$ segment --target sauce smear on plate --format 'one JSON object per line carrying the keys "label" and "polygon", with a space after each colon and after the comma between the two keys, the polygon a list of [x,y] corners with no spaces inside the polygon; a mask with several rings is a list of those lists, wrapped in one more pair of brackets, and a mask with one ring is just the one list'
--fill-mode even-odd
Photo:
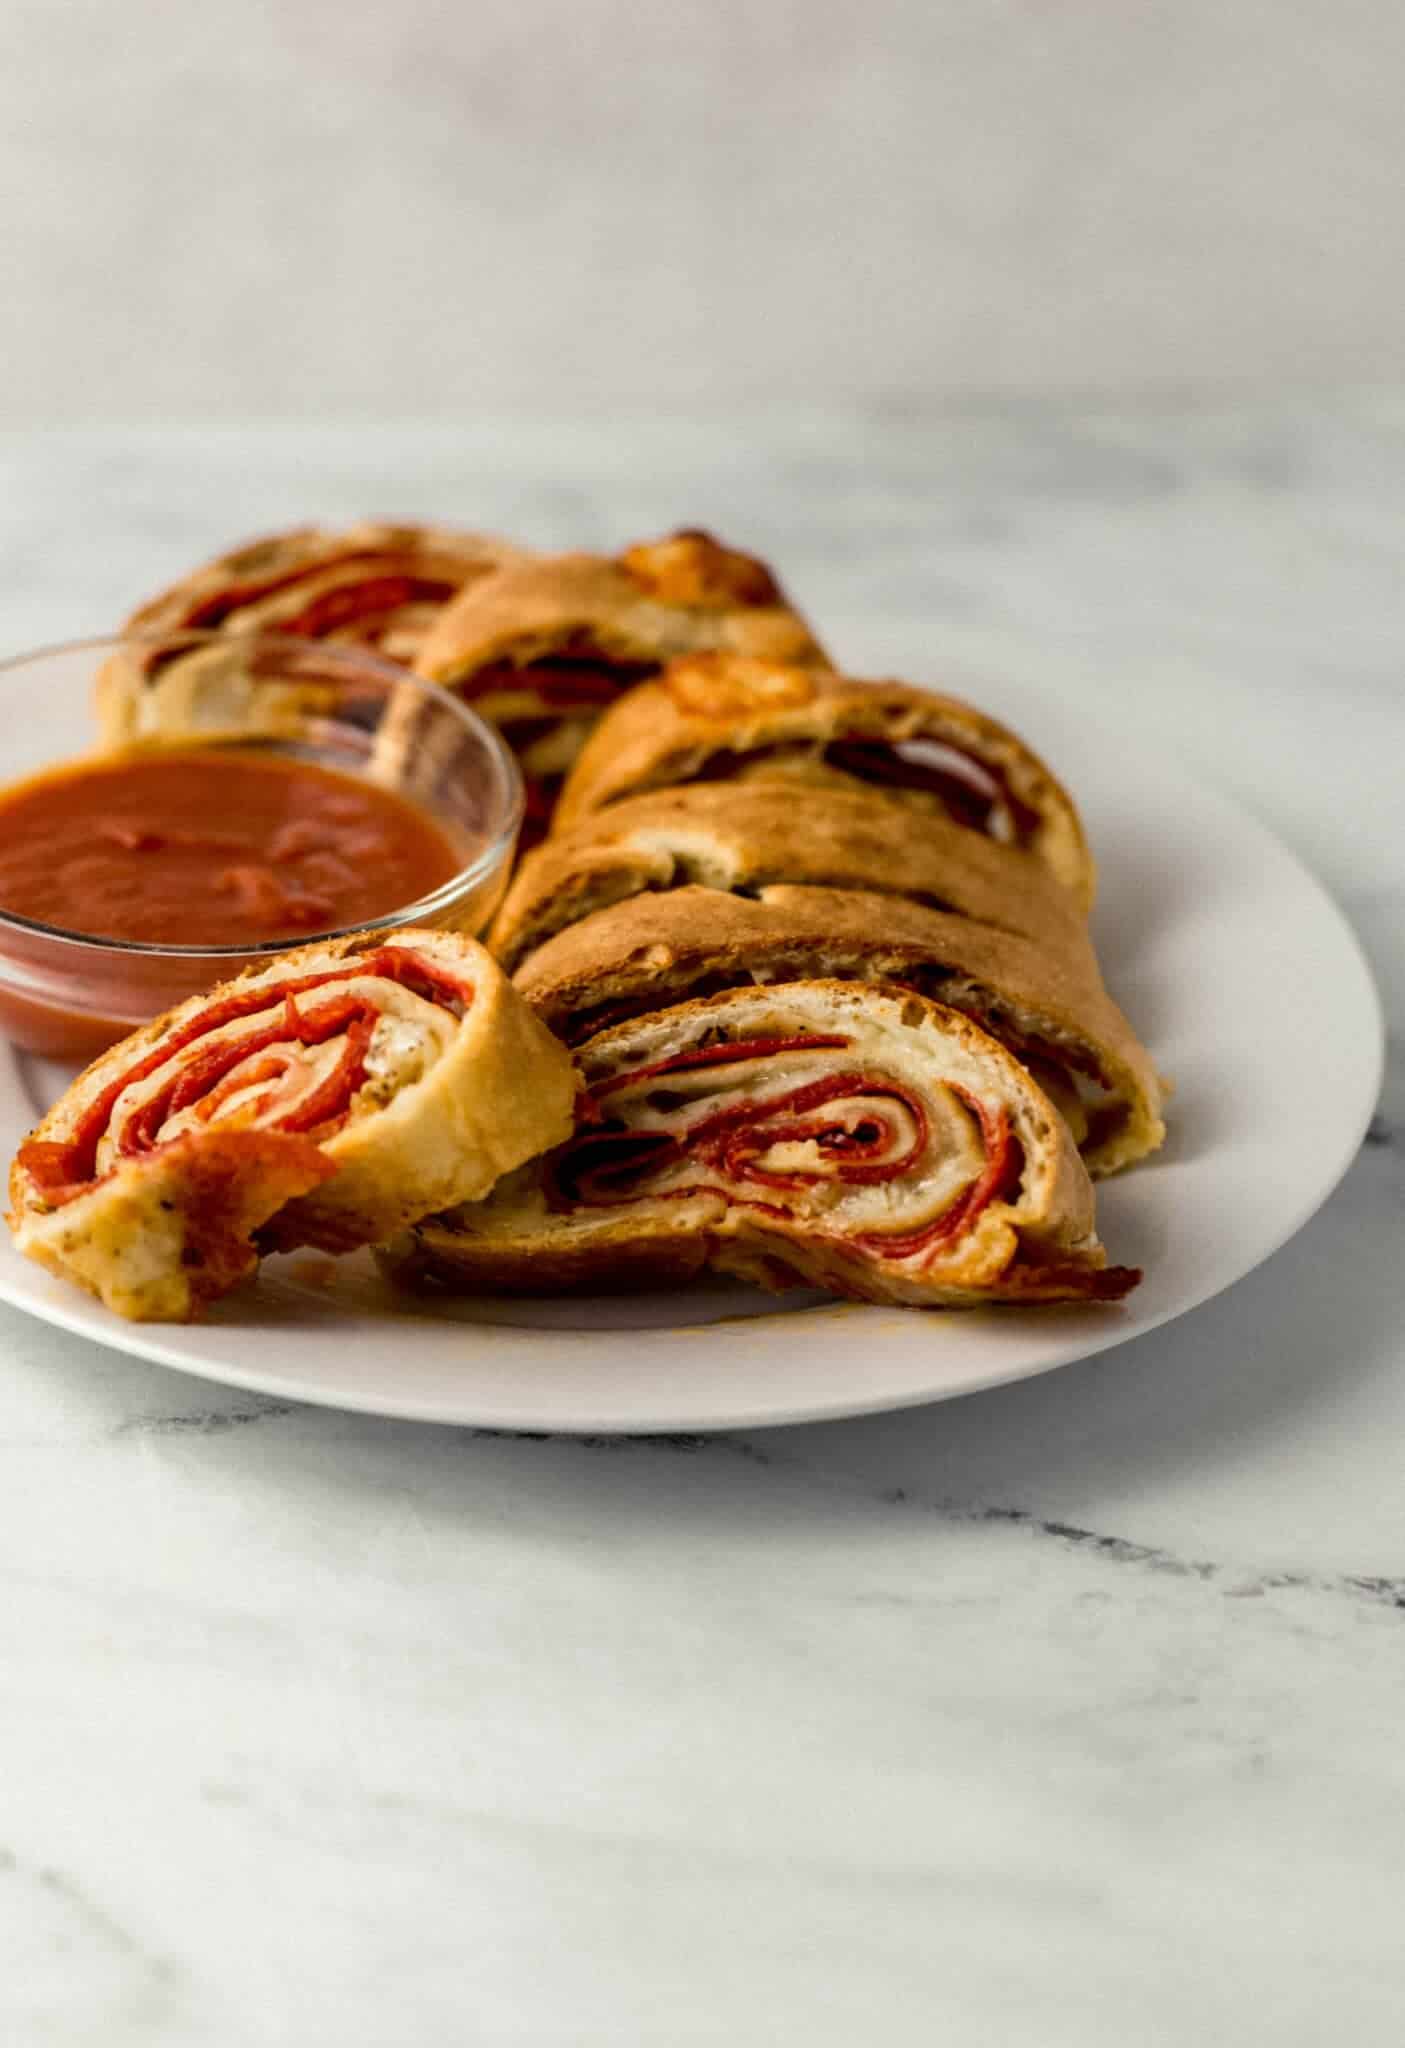
{"label": "sauce smear on plate", "polygon": [[0,792],[0,909],[65,931],[157,945],[248,946],[339,929],[408,906],[454,877],[466,858],[432,819],[397,794],[368,781],[313,763],[251,751],[183,749],[120,754],[61,766]]}

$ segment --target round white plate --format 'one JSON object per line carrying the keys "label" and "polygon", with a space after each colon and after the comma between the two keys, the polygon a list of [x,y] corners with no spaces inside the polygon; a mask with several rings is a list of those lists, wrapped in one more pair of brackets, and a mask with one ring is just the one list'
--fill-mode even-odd
{"label": "round white plate", "polygon": [[[425,1302],[391,1289],[368,1254],[338,1262],[307,1254],[268,1262],[258,1280],[193,1328],[125,1324],[0,1244],[0,1297],[42,1318],[133,1354],[259,1393],[413,1419],[537,1431],[606,1432],[689,1431],[837,1417],[961,1395],[1045,1371],[1135,1337],[1201,1304],[1264,1261],[1322,1204],[1354,1156],[1379,1093],[1383,1030],[1375,990],[1351,930],[1316,882],[1274,837],[1235,806],[1154,758],[1130,756],[1120,743],[1097,759],[1084,744],[1047,750],[1078,765],[1074,781],[1100,863],[1102,892],[1095,927],[1109,984],[1176,1085],[1167,1149],[1151,1164],[1099,1188],[1099,1228],[1114,1262],[1144,1267],[1144,1284],[1119,1308],[927,1313],[838,1304],[810,1295],[777,1299],[730,1284],[657,1296],[548,1302]],[[8,1154],[67,1077],[0,1044],[0,1150]],[[1026,725],[1036,745],[1046,745],[1048,720]]]}

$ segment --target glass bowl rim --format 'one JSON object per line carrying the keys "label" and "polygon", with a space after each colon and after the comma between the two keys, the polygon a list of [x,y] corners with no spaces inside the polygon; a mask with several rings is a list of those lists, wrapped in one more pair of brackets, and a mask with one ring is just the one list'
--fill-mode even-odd
{"label": "glass bowl rim", "polygon": [[184,945],[117,939],[54,926],[0,907],[0,929],[28,933],[63,947],[152,959],[248,961],[271,958],[307,945],[399,929],[441,912],[494,874],[509,858],[525,813],[525,787],[518,761],[499,731],[452,692],[381,655],[336,643],[253,629],[244,632],[175,628],[112,633],[54,642],[0,658],[0,687],[10,671],[53,656],[152,644],[226,645],[232,641],[245,641],[343,662],[400,686],[409,684],[430,702],[442,705],[478,743],[481,750],[496,764],[505,787],[506,816],[502,825],[478,855],[432,892],[374,919],[256,944]]}

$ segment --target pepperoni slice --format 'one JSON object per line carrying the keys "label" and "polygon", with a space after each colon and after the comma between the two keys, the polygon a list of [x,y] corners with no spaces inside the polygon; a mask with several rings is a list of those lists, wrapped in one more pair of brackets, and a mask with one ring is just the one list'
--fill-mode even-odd
{"label": "pepperoni slice", "polygon": [[[696,1072],[793,1052],[845,1048],[846,1037],[819,1036],[755,1039],[699,1048],[611,1077],[598,1084],[583,1111],[584,1129],[547,1164],[545,1193],[554,1210],[622,1206],[649,1193],[649,1182],[690,1160],[724,1180],[729,1200],[795,1222],[795,1213],[744,1189],[796,1192],[821,1181],[857,1186],[897,1182],[920,1162],[929,1143],[931,1124],[921,1097],[887,1076],[870,1075],[858,1068],[825,1074],[775,1097],[728,1104],[681,1131],[610,1129],[600,1105],[617,1091],[682,1071]],[[968,1231],[983,1211],[1018,1179],[1023,1156],[1003,1105],[989,1105],[953,1083],[952,1089],[979,1123],[984,1153],[983,1171],[939,1215],[909,1232],[866,1231],[844,1235],[816,1230],[841,1245],[900,1260],[929,1254]],[[767,1167],[766,1156],[786,1144],[811,1144],[819,1156],[814,1166]],[[680,1199],[703,1192],[714,1182],[694,1181],[658,1191],[656,1198]]]}
{"label": "pepperoni slice", "polygon": [[336,1068],[323,1101],[313,1101],[318,1114],[306,1123],[301,1116],[282,1128],[307,1129],[344,1113],[364,1077],[364,1055],[379,1012],[366,998],[350,994],[306,1012],[298,1010],[297,997],[366,975],[395,981],[427,1001],[466,1009],[472,1000],[472,987],[455,980],[424,955],[389,945],[351,959],[344,965],[276,987],[266,986],[229,995],[193,1015],[107,1084],[87,1107],[67,1141],[26,1141],[17,1159],[54,1207],[71,1200],[97,1182],[96,1154],[121,1093],[215,1030],[282,1002],[277,1015],[264,1029],[206,1049],[183,1067],[134,1114],[121,1138],[124,1155],[152,1149],[167,1118],[195,1105],[237,1065],[278,1043],[318,1044],[345,1030],[349,1049]]}
{"label": "pepperoni slice", "polygon": [[[187,630],[209,630],[219,627],[233,612],[305,581],[362,567],[380,572],[364,581],[386,582],[384,557],[374,552],[352,552],[337,558],[305,562],[271,577],[232,583],[200,600],[189,608],[183,624]],[[435,584],[448,597],[456,586]],[[279,630],[294,631],[298,629],[284,625]]]}
{"label": "pepperoni slice", "polygon": [[417,602],[446,602],[454,593],[456,586],[439,580],[403,575],[384,575],[326,590],[292,619],[279,623],[278,631],[297,637],[322,638],[360,620],[377,617]]}

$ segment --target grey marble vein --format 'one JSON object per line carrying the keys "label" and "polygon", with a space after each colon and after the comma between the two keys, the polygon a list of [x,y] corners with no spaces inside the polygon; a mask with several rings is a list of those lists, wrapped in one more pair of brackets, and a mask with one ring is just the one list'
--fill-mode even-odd
{"label": "grey marble vein", "polygon": [[143,1435],[160,1436],[187,1433],[208,1434],[243,1428],[286,1416],[296,1412],[291,1404],[268,1401],[240,1409],[214,1409],[189,1413],[135,1417],[118,1423],[112,1433],[117,1436]]}

